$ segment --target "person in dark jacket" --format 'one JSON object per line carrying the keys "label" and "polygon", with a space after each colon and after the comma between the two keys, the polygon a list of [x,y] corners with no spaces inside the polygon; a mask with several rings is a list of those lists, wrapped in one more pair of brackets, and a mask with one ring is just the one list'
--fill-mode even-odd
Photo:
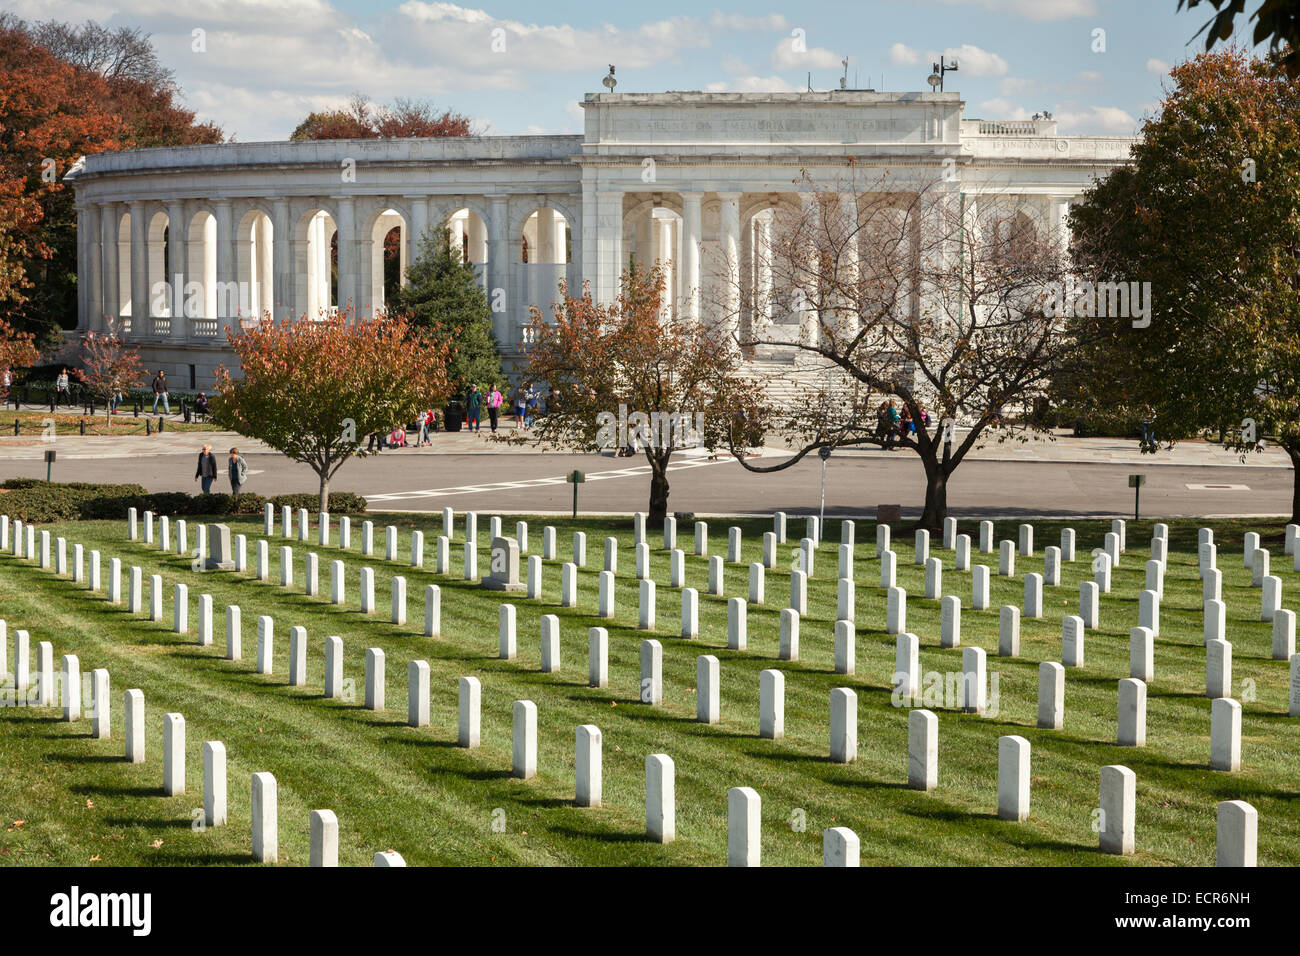
{"label": "person in dark jacket", "polygon": [[204,444],[198,459],[195,479],[201,482],[202,494],[210,494],[212,486],[218,474],[218,468],[215,457],[212,453],[210,444]]}
{"label": "person in dark jacket", "polygon": [[156,414],[159,400],[163,402],[165,414],[170,414],[168,385],[167,387],[165,372],[160,369],[152,382],[152,388],[154,395],[154,399],[152,409],[152,414]]}
{"label": "person in dark jacket", "polygon": [[231,447],[228,465],[228,474],[232,488],[232,495],[238,495],[246,479],[247,473],[246,461],[240,456],[237,448]]}
{"label": "person in dark jacket", "polygon": [[466,399],[467,417],[467,430],[477,431],[481,430],[480,418],[483,398],[481,390],[476,384],[468,391]]}

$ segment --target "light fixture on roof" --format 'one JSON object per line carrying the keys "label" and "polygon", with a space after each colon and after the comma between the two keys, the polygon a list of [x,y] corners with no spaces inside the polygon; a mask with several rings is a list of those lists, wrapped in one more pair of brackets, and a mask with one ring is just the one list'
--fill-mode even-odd
{"label": "light fixture on roof", "polygon": [[610,63],[608,75],[602,79],[603,85],[611,92],[613,91],[617,83],[615,76],[615,66]]}
{"label": "light fixture on roof", "polygon": [[958,71],[959,68],[957,59],[953,58],[950,64],[946,63],[942,54],[940,61],[933,64],[932,74],[926,79],[933,91],[943,92],[943,77],[946,72],[951,72]]}

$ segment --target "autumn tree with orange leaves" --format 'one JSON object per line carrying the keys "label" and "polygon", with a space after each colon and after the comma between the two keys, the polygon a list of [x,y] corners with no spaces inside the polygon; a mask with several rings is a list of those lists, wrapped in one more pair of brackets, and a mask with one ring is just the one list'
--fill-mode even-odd
{"label": "autumn tree with orange leaves", "polygon": [[668,470],[673,454],[684,447],[725,447],[729,429],[752,447],[761,441],[764,420],[758,402],[762,386],[740,374],[741,359],[727,328],[663,315],[664,274],[658,266],[647,270],[630,269],[622,275],[620,296],[610,304],[595,303],[588,286],[574,299],[562,283],[551,323],[533,306],[525,378],[548,390],[546,414],[538,418],[532,435],[508,439],[593,452],[630,447],[641,449],[651,467],[648,518],[660,524],[668,512],[669,485]]}
{"label": "autumn tree with orange leaves", "polygon": [[8,398],[9,388],[8,383],[12,381],[14,370],[34,365],[39,359],[39,353],[36,348],[31,334],[15,330],[4,320],[0,318],[0,403]]}
{"label": "autumn tree with orange leaves", "polygon": [[243,369],[240,379],[223,367],[216,369],[217,393],[211,404],[212,419],[220,426],[259,440],[294,460],[310,466],[320,478],[319,511],[327,511],[331,479],[347,460],[361,453],[359,440],[371,432],[385,432],[414,420],[417,413],[446,398],[449,390],[446,377],[447,347],[413,326],[405,316],[355,320],[350,309],[319,321],[264,320],[249,328],[226,333]]}
{"label": "autumn tree with orange leaves", "polygon": [[111,324],[106,332],[89,331],[85,334],[82,341],[81,358],[82,368],[74,370],[73,374],[86,385],[92,395],[103,400],[106,418],[110,428],[112,424],[113,398],[145,383],[147,374],[139,352],[119,336],[116,328]]}

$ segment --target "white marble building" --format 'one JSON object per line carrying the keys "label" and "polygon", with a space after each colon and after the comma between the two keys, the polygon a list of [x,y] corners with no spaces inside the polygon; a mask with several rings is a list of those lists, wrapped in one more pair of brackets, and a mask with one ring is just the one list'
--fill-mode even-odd
{"label": "white marble building", "polygon": [[[228,328],[257,315],[310,317],[350,303],[362,314],[384,307],[384,239],[398,244],[403,269],[419,236],[442,222],[479,270],[493,305],[496,336],[508,358],[518,354],[533,303],[547,312],[561,277],[576,289],[588,280],[597,299],[610,300],[629,260],[662,262],[668,271],[671,308],[713,321],[722,270],[741,278],[732,296],[770,280],[758,255],[781,208],[798,210],[815,182],[836,181],[850,157],[858,173],[905,168],[936,177],[954,169],[953,191],[1018,195],[1042,228],[1058,229],[1071,200],[1128,156],[1131,138],[1059,135],[1055,120],[996,122],[964,119],[960,93],[794,92],[790,93],[604,93],[585,96],[585,132],[579,136],[499,136],[439,139],[250,143],[151,149],[91,155],[68,176],[77,191],[81,329],[102,329],[110,320],[140,347],[147,369],[164,368],[175,388],[211,388],[214,366],[235,363],[224,337]],[[757,363],[791,363],[794,351],[775,348],[750,357]]]}

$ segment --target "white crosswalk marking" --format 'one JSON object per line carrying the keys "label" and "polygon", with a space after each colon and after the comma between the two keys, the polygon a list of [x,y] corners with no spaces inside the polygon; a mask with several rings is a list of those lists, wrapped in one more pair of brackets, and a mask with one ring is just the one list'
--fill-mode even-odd
{"label": "white crosswalk marking", "polygon": [[[495,492],[565,484],[566,480],[564,475],[540,478],[431,489],[367,495],[367,500],[374,502],[386,502],[405,501],[435,497]],[[650,474],[651,470],[649,464],[586,474],[586,481],[592,481],[642,476]],[[668,470],[672,472],[715,464],[734,462],[732,457],[721,457],[715,460],[692,459],[670,464]]]}

